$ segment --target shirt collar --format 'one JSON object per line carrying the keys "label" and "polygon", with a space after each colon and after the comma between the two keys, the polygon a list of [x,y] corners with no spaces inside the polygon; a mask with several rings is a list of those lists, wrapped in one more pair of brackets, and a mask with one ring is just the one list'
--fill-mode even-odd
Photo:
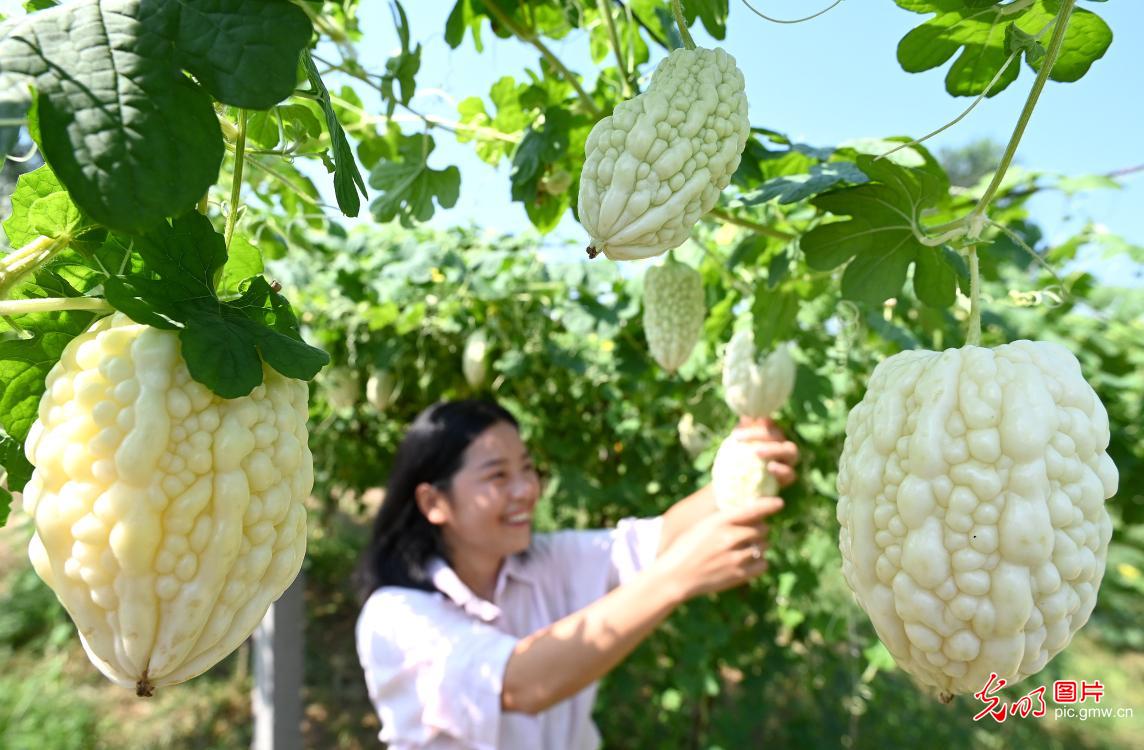
{"label": "shirt collar", "polygon": [[[471,615],[485,622],[493,622],[501,616],[501,610],[499,606],[478,596],[461,580],[452,567],[438,556],[429,563],[428,570],[430,580],[437,589],[455,604]],[[500,599],[509,577],[529,584],[533,583],[533,578],[518,554],[507,557],[501,568],[495,588],[494,599]]]}

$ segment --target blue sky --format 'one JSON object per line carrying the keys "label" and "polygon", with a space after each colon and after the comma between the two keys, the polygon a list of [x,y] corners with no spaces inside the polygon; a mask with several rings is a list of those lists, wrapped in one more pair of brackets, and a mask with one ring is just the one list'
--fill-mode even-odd
{"label": "blue sky", "polygon": [[[957,116],[971,101],[946,95],[943,84],[946,66],[923,74],[905,74],[895,59],[897,40],[926,17],[899,8],[889,0],[847,0],[825,15],[805,24],[777,25],[757,18],[738,0],[731,0],[728,38],[718,43],[734,55],[746,77],[751,123],[785,132],[798,141],[826,147],[854,137],[921,136]],[[1109,22],[1115,36],[1110,50],[1078,83],[1047,85],[1018,151],[1017,164],[1072,175],[1099,173],[1144,164],[1144,0],[1114,0],[1106,3],[1080,2]],[[486,96],[492,83],[505,74],[521,80],[526,67],[536,67],[537,51],[520,41],[495,39],[485,25],[486,52],[477,54],[470,39],[453,51],[443,41],[444,22],[454,0],[405,2],[414,41],[424,44],[415,107],[420,111],[455,119],[455,102],[472,95]],[[444,132],[438,134],[430,166],[459,165],[462,173],[461,197],[454,209],[439,211],[432,223],[437,226],[476,223],[497,231],[522,232],[530,226],[521,206],[509,200],[508,163],[495,170],[476,158],[470,144],[458,144]],[[1099,222],[1136,245],[1144,245],[1144,171],[1125,178],[1123,191],[1104,190],[1067,198],[1059,194],[1039,196],[1032,205],[1034,216],[1055,240],[1063,239],[1087,220]],[[928,142],[930,149],[952,148],[983,137],[1006,143],[1034,78],[1025,66],[1016,82],[1003,93],[980,104],[965,120]],[[368,43],[361,45],[364,65],[379,72],[398,44],[386,1],[363,2],[361,22]],[[586,73],[592,70],[586,34],[577,32],[549,45],[571,69]],[[755,0],[755,6],[775,17],[792,18],[829,4],[792,0]],[[584,235],[569,214],[548,242],[581,244]],[[698,44],[710,46],[717,43],[700,28],[692,30]],[[379,112],[379,97],[363,92],[367,107]],[[1104,262],[1101,276],[1120,267]],[[662,54],[653,50],[653,65]]]}

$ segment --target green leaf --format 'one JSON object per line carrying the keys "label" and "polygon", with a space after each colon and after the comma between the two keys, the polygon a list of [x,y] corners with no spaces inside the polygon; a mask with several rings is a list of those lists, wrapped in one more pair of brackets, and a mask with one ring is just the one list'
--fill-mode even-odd
{"label": "green leaf", "polygon": [[232,302],[220,301],[213,290],[213,278],[227,260],[223,240],[206,217],[192,211],[168,226],[164,224],[137,240],[135,246],[143,260],[146,275],[117,276],[106,281],[104,290],[110,303],[136,321],[162,328],[180,328],[181,349],[191,375],[224,399],[248,395],[263,379],[262,360],[284,375],[309,381],[328,360],[327,354],[302,342],[297,322],[285,299],[272,290],[263,277],[252,278],[243,295]]}
{"label": "green leaf", "polygon": [[16,188],[11,197],[12,213],[2,224],[10,246],[16,249],[43,236],[55,238],[68,234],[74,235],[90,223],[73,203],[55,175],[46,164],[31,172],[20,175]]}
{"label": "green leaf", "polygon": [[399,217],[403,225],[410,226],[414,221],[424,222],[433,217],[435,200],[443,209],[454,206],[459,195],[460,173],[457,167],[450,166],[443,170],[431,169],[426,162],[435,147],[434,139],[429,135],[406,136],[391,131],[391,137],[396,141],[394,160],[379,162],[370,173],[370,185],[383,193],[371,204],[370,209],[376,219],[384,223]]}
{"label": "green leaf", "polygon": [[[304,12],[291,4],[272,0],[197,0],[193,3],[139,3],[137,12],[143,25],[173,42],[173,66],[189,71],[201,85],[222,103],[246,109],[264,110],[289,97],[294,90],[299,54],[310,42],[312,27]],[[152,16],[165,22],[165,27],[152,22]],[[128,9],[132,3],[121,3]],[[103,5],[115,5],[105,0]]]}
{"label": "green leaf", "polygon": [[[504,76],[495,82],[489,91],[489,98],[495,106],[496,117],[490,117],[480,97],[468,97],[459,103],[458,108],[461,122],[473,128],[486,128],[511,136],[523,131],[535,118],[535,113],[524,108],[525,95],[533,88],[527,84],[517,84],[511,76]],[[476,154],[484,161],[494,166],[515,147],[509,140],[460,129],[457,133],[457,141],[462,142],[476,141]]]}
{"label": "green leaf", "polygon": [[1023,54],[1031,67],[1038,69],[1046,54],[1045,48],[1037,41],[1036,37],[1023,31],[1015,24],[1010,24],[1005,27],[1006,35],[1005,48],[1008,53]]}
{"label": "green leaf", "polygon": [[778,177],[768,180],[755,192],[743,197],[742,202],[746,205],[754,205],[776,199],[779,204],[787,204],[797,202],[831,189],[841,183],[861,184],[869,181],[853,162],[839,161],[812,166],[808,173]]}
{"label": "green leaf", "polygon": [[736,245],[727,262],[727,269],[733,269],[741,265],[754,266],[768,251],[772,243],[771,239],[764,235],[752,233],[744,238]]}
{"label": "green leaf", "polygon": [[219,295],[224,297],[239,293],[240,283],[252,277],[261,275],[264,270],[262,255],[259,249],[252,244],[247,237],[240,234],[236,234],[232,236],[230,247],[227,252],[227,259],[220,272],[215,286]]}
{"label": "green leaf", "polygon": [[796,294],[785,290],[778,289],[766,291],[757,290],[752,307],[753,327],[757,351],[764,351],[773,347],[776,343],[788,338],[792,330],[799,310],[800,300]]}
{"label": "green leaf", "polygon": [[[1036,0],[1024,8],[1014,4],[987,3],[974,0],[895,0],[899,6],[917,13],[933,13],[934,17],[907,33],[898,45],[898,61],[906,72],[921,72],[940,66],[957,55],[946,76],[946,91],[955,96],[976,96],[983,93],[1013,52],[1021,51],[1035,71],[1043,58],[1033,38],[1043,30],[1047,36],[1052,33],[1060,0]],[[1072,12],[1059,56],[1050,76],[1054,81],[1076,81],[1107,51],[1112,39],[1111,30],[1101,18],[1085,9],[1075,8]],[[988,95],[993,96],[1003,90],[1017,78],[1020,64],[1016,62],[1005,69]]]}
{"label": "green leaf", "polygon": [[[0,123],[17,123],[25,117],[26,103],[26,97],[18,90],[11,90],[5,89],[0,91]],[[0,124],[0,159],[12,153],[19,141],[21,130],[20,124]],[[0,75],[0,83],[3,83],[3,79]]]}
{"label": "green leaf", "polygon": [[265,0],[206,0],[196,3],[147,3],[140,0],[79,0],[7,23],[0,31],[0,91],[24,90],[25,82],[35,86],[40,149],[78,207],[98,222],[116,230],[138,234],[195,203],[216,180],[224,149],[211,98],[247,108],[268,107],[293,91],[297,55],[309,41],[310,27],[304,13],[293,5]]}
{"label": "green leaf", "polygon": [[0,487],[0,527],[5,525],[9,515],[12,498],[11,491],[22,492],[34,469],[24,454],[23,443],[14,439],[10,436],[0,432],[0,477],[6,476],[4,482],[6,488]]}
{"label": "green leaf", "polygon": [[[666,49],[673,49],[683,46],[670,11],[666,4],[660,0],[631,0],[628,4],[639,24],[643,26],[656,42]],[[685,0],[683,7],[688,7]]]}
{"label": "green leaf", "polygon": [[329,93],[323,82],[308,50],[301,56],[310,83],[319,100],[326,119],[327,129],[330,135],[335,169],[334,179],[335,193],[339,208],[345,216],[356,217],[360,209],[359,190],[363,196],[367,195],[366,188],[353,156],[352,150],[331,104]]}
{"label": "green leaf", "polygon": [[727,0],[686,0],[682,4],[685,19],[689,25],[694,23],[696,17],[700,18],[704,26],[710,35],[716,39],[721,40],[725,38],[726,32],[726,23],[729,9]]}
{"label": "green leaf", "polygon": [[[856,164],[873,182],[822,194],[812,200],[814,206],[838,216],[848,216],[849,220],[821,224],[802,237],[801,246],[810,267],[828,271],[849,260],[842,278],[843,297],[876,305],[900,292],[910,264],[925,254],[935,255],[936,250],[920,243],[914,232],[924,211],[937,207],[948,198],[948,181],[940,167],[926,151],[925,167],[909,168],[862,154],[856,155]],[[940,264],[928,264],[922,274],[922,287],[927,301],[937,305],[948,299],[952,302],[954,275],[942,273]]]}
{"label": "green leaf", "polygon": [[[420,67],[421,44],[411,49],[408,18],[401,4],[395,0],[391,0],[390,9],[401,44],[401,52],[396,56],[389,58],[386,63],[386,72],[380,81],[380,90],[386,102],[386,116],[392,118],[397,102],[407,106],[415,91],[415,77]],[[395,95],[394,83],[400,86],[400,95]]]}
{"label": "green leaf", "polygon": [[781,252],[775,254],[771,259],[768,265],[767,276],[767,288],[772,290],[789,276],[793,259],[793,249],[789,246]]}
{"label": "green leaf", "polygon": [[511,196],[513,200],[524,201],[527,205],[537,198],[537,184],[549,166],[561,159],[568,151],[571,116],[568,111],[556,106],[545,111],[545,121],[541,129],[530,129],[517,148],[513,158],[513,167],[510,177],[512,183]]}
{"label": "green leaf", "polygon": [[474,11],[473,0],[458,0],[446,21],[445,34],[445,40],[452,49],[456,49],[463,42],[465,31],[469,30],[472,36],[475,48],[478,53],[483,52],[483,46],[480,35],[481,21],[485,14]]}
{"label": "green leaf", "polygon": [[943,251],[947,248],[925,248],[916,255],[917,262],[914,277],[914,289],[919,299],[924,303],[934,307],[948,307],[954,303],[956,295],[956,272]]}
{"label": "green leaf", "polygon": [[37,414],[39,401],[45,389],[45,379],[51,367],[55,365],[68,342],[85,329],[94,316],[89,312],[63,312],[37,316],[34,339],[0,340],[0,429],[22,444]]}
{"label": "green leaf", "polygon": [[280,140],[279,115],[277,108],[264,112],[253,112],[249,114],[247,121],[246,139],[248,144],[253,144],[263,149],[272,149],[278,145]]}

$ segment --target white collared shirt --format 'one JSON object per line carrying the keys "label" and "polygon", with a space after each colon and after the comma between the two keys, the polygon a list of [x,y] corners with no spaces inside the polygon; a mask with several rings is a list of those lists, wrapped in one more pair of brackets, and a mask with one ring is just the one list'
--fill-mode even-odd
{"label": "white collared shirt", "polygon": [[360,612],[356,628],[356,642],[370,697],[382,721],[379,738],[395,750],[410,748],[502,750],[592,750],[600,745],[600,736],[591,718],[597,684],[537,715],[501,711],[501,689],[506,663],[518,640],[586,606],[635,575],[654,560],[660,539],[663,517],[621,520],[614,530],[568,531],[534,535],[528,556],[512,555],[502,564],[491,603],[474,594],[442,560],[436,560],[429,569],[438,592],[384,586],[373,593]]}

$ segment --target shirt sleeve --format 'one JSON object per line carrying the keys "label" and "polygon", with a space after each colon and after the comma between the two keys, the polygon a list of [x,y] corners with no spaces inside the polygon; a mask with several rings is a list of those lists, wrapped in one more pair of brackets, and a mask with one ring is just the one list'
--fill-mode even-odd
{"label": "shirt sleeve", "polygon": [[435,747],[441,745],[487,750],[496,749],[501,715],[501,694],[505,667],[518,639],[488,624],[469,617],[436,594],[404,590],[398,593],[376,592],[359,615],[356,632],[357,646],[370,697],[383,726],[379,738],[388,744],[404,747]]}
{"label": "shirt sleeve", "polygon": [[662,533],[663,516],[647,518],[626,518],[619,521],[615,529],[611,531],[612,539],[608,589],[613,588],[626,582],[646,568],[655,560]]}
{"label": "shirt sleeve", "polygon": [[551,563],[558,576],[574,587],[572,598],[575,606],[582,606],[614,588],[627,582],[653,562],[657,554],[662,531],[663,517],[657,516],[646,518],[625,518],[620,520],[614,529],[564,531],[553,533],[546,546],[546,554],[551,556]]}

